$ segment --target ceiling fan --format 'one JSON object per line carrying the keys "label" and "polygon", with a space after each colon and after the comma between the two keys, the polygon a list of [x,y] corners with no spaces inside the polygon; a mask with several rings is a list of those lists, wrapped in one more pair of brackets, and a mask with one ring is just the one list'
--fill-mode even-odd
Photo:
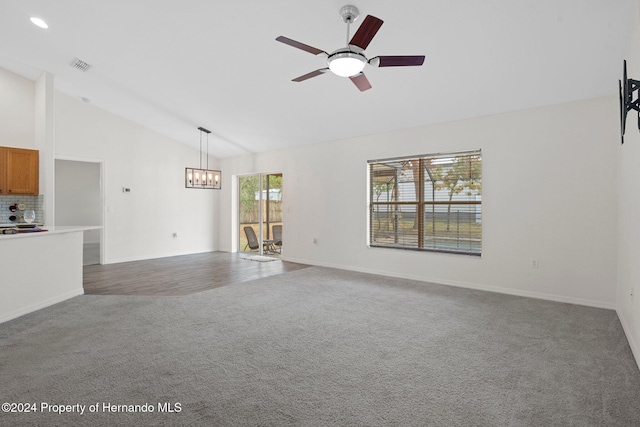
{"label": "ceiling fan", "polygon": [[340,14],[343,20],[347,25],[347,46],[336,50],[329,54],[322,50],[282,36],[276,37],[277,41],[313,54],[326,56],[328,67],[316,70],[293,79],[294,82],[301,82],[325,73],[330,70],[335,74],[342,77],[349,77],[361,92],[370,89],[371,85],[362,71],[366,64],[377,67],[414,66],[423,66],[425,56],[377,56],[367,60],[364,52],[382,25],[383,20],[368,14],[350,41],[349,34],[350,25],[359,17],[359,11],[355,6],[349,5],[340,8]]}

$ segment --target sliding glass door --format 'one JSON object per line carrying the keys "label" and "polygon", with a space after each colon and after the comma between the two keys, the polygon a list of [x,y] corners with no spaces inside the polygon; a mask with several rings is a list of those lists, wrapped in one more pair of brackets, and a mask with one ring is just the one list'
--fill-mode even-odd
{"label": "sliding glass door", "polygon": [[239,196],[238,200],[239,206],[239,232],[239,252],[251,252],[262,255],[275,256],[281,256],[282,252],[282,174],[257,174],[239,177]]}

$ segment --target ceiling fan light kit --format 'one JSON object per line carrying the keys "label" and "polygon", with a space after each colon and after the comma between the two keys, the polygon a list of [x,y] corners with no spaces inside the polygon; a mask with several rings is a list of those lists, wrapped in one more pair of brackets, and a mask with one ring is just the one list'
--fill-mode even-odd
{"label": "ceiling fan light kit", "polygon": [[425,58],[423,55],[417,56],[379,56],[369,59],[365,56],[364,52],[382,25],[383,21],[371,15],[367,15],[353,37],[349,39],[350,24],[359,18],[359,11],[354,5],[345,5],[340,10],[340,15],[347,26],[347,46],[334,51],[330,54],[322,50],[296,41],[283,36],[276,37],[277,41],[313,54],[326,56],[328,68],[321,68],[293,79],[294,82],[301,82],[329,71],[340,77],[348,77],[360,91],[369,90],[371,86],[363,71],[367,64],[376,67],[422,66]]}
{"label": "ceiling fan light kit", "polygon": [[329,68],[333,73],[341,77],[350,77],[359,74],[364,68],[367,62],[366,58],[363,54],[340,49],[340,50],[330,54],[327,60]]}

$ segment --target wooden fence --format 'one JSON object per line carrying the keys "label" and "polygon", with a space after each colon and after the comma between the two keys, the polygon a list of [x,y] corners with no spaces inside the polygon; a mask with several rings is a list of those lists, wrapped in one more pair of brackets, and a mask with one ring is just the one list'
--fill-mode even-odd
{"label": "wooden fence", "polygon": [[[260,202],[261,201],[256,200],[249,202],[244,202],[240,208],[240,224],[255,224],[259,222]],[[268,208],[268,216],[267,215],[267,205],[266,200],[262,201],[263,219],[266,223],[268,217],[270,224],[275,222],[279,223],[282,222],[282,201],[269,201]]]}

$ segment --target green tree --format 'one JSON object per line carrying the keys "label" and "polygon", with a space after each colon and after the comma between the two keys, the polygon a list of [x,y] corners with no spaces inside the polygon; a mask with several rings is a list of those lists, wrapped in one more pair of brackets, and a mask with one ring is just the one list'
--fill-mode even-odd
{"label": "green tree", "polygon": [[448,191],[449,204],[447,210],[447,231],[450,231],[451,209],[451,205],[454,195],[459,194],[466,190],[467,195],[471,196],[474,191],[481,195],[481,164],[479,157],[476,156],[454,157],[452,163],[448,164],[434,163],[434,160],[429,160],[429,167],[433,181],[433,184],[436,190],[444,190]]}
{"label": "green tree", "polygon": [[[241,217],[247,218],[247,217],[251,218],[251,222],[258,222],[258,205],[256,199],[256,195],[260,190],[260,175],[240,176],[239,187],[239,206]],[[279,189],[282,194],[282,175],[266,175],[269,180],[269,189]],[[267,185],[266,179],[263,185],[263,190],[266,191]]]}
{"label": "green tree", "polygon": [[259,175],[252,175],[250,176],[241,176],[239,182],[239,206],[241,218],[246,218],[248,217],[252,219],[257,207],[255,200],[256,194],[259,190]]}
{"label": "green tree", "polygon": [[[395,186],[393,181],[390,179],[384,182],[380,181],[375,181],[373,190],[374,192],[376,202],[378,202],[382,194],[385,193],[387,194],[387,201],[392,200],[391,192],[395,190]],[[378,211],[376,217],[378,224],[378,230],[382,229],[381,228],[381,219],[380,211]],[[387,230],[388,228],[389,217],[387,214]],[[387,207],[388,210],[388,204]]]}

